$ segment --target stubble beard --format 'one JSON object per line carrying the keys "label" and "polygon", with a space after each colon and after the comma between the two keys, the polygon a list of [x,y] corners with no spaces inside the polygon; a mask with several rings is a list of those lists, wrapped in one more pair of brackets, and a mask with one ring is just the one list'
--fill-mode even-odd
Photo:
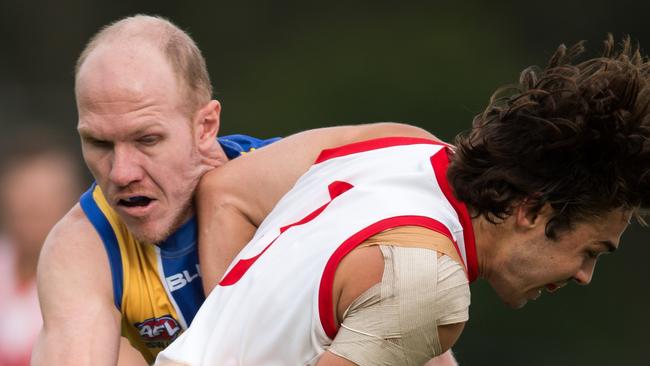
{"label": "stubble beard", "polygon": [[182,193],[177,196],[181,196],[179,200],[181,202],[177,208],[169,208],[174,211],[171,215],[160,218],[154,226],[154,232],[150,233],[146,233],[140,232],[139,236],[134,233],[135,238],[141,241],[154,244],[158,244],[165,240],[190,219],[195,212],[193,200],[194,192],[202,175],[201,171],[200,156],[198,153],[198,149],[193,139],[191,148],[192,154],[188,161],[194,161],[197,167],[197,171],[188,178],[189,183],[185,188],[177,190]]}
{"label": "stubble beard", "polygon": [[193,207],[191,197],[189,197],[180,207],[174,210],[175,212],[171,215],[155,220],[155,224],[151,225],[153,227],[146,228],[141,225],[127,225],[127,227],[135,239],[142,243],[155,244],[159,244],[165,240],[188,220],[193,215]]}
{"label": "stubble beard", "polygon": [[178,192],[183,192],[180,198],[181,204],[176,208],[169,208],[174,210],[173,214],[162,217],[156,221],[153,232],[146,233],[141,230],[130,230],[136,239],[142,242],[157,244],[165,240],[190,219],[195,212],[193,199],[195,191],[200,179],[204,173],[212,169],[202,164],[202,156],[198,151],[198,147],[196,141],[192,140],[191,145],[191,153],[187,163],[197,168],[187,176],[188,185],[183,189],[179,189]]}

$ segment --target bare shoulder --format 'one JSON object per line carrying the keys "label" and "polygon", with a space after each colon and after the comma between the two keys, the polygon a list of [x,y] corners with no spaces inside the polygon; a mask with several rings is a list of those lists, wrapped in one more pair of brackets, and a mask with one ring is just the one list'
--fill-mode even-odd
{"label": "bare shoulder", "polygon": [[[65,306],[71,305],[59,300],[64,300],[68,292],[71,296],[88,291],[108,296],[109,301],[112,293],[112,286],[107,256],[99,236],[83,212],[78,203],[53,227],[44,244],[39,260],[37,278],[39,294],[42,298],[42,305],[46,306],[61,303]],[[56,298],[58,301],[48,302],[50,298]],[[51,292],[56,296],[49,296]]]}
{"label": "bare shoulder", "polygon": [[66,261],[67,257],[72,256],[76,260],[88,254],[102,249],[101,240],[94,228],[83,212],[79,204],[76,204],[52,229],[48,235],[44,244],[41,254],[40,265],[48,265],[52,261]]}

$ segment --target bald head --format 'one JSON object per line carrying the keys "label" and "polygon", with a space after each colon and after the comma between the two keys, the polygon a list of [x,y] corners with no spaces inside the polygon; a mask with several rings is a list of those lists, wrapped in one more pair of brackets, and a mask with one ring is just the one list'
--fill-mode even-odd
{"label": "bald head", "polygon": [[75,72],[75,90],[78,100],[80,95],[79,90],[79,75],[87,60],[95,53],[101,50],[106,54],[113,54],[117,51],[127,59],[132,59],[134,64],[138,61],[147,61],[142,59],[147,54],[143,49],[158,52],[170,67],[183,96],[184,105],[191,113],[201,106],[210,101],[212,94],[212,88],[207,71],[204,58],[196,45],[189,35],[167,20],[159,17],[139,15],[122,19],[105,27],[95,35],[91,39],[77,61]]}

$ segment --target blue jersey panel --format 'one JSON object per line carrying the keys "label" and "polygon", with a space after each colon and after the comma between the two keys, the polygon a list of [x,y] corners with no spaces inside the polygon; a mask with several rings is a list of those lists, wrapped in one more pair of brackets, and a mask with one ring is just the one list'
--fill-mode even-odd
{"label": "blue jersey panel", "polygon": [[263,140],[245,135],[237,134],[231,135],[218,137],[218,140],[229,159],[233,159],[240,156],[240,155],[265,146],[282,139],[280,137],[272,138]]}
{"label": "blue jersey panel", "polygon": [[198,256],[197,233],[197,223],[195,218],[192,218],[167,239],[163,242],[158,244],[163,272],[170,293],[176,303],[186,323],[188,327],[205,298],[199,271]]}

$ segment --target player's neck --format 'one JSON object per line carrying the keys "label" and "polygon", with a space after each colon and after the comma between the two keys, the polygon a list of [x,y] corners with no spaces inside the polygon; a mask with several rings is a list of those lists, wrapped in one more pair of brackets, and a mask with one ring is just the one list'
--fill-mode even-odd
{"label": "player's neck", "polygon": [[491,275],[496,269],[494,268],[495,258],[499,244],[502,240],[501,233],[503,230],[502,224],[494,224],[490,222],[482,216],[477,217],[472,219],[472,223],[475,237],[475,243],[477,256],[479,277],[489,279]]}
{"label": "player's neck", "polygon": [[215,143],[211,146],[210,150],[202,154],[202,162],[201,160],[202,165],[206,167],[206,171],[216,167],[218,167],[224,164],[229,160],[225,152],[219,143],[215,139]]}

